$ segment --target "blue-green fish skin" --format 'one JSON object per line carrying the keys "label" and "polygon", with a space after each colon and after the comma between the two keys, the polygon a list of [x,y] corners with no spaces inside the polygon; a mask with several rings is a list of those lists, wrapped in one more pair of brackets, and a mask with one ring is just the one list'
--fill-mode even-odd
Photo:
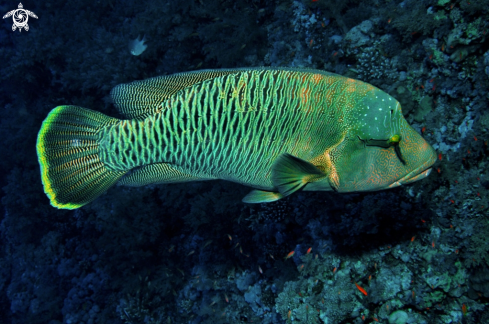
{"label": "blue-green fish skin", "polygon": [[[54,206],[61,208],[77,208],[91,201],[113,183],[136,186],[145,184],[220,179],[236,182],[256,189],[245,198],[244,202],[265,202],[280,199],[300,189],[318,191],[335,190],[341,192],[370,191],[390,188],[426,177],[436,158],[434,150],[404,119],[399,102],[386,93],[366,83],[323,71],[285,68],[246,69],[198,71],[154,78],[117,86],[111,93],[117,108],[130,120],[118,120],[80,107],[64,106],[54,109],[43,124],[38,139],[38,153],[45,190]],[[91,185],[93,176],[103,177],[107,179]],[[80,124],[72,127],[74,119]],[[76,181],[70,182],[71,173]],[[80,164],[81,171],[75,168]]]}

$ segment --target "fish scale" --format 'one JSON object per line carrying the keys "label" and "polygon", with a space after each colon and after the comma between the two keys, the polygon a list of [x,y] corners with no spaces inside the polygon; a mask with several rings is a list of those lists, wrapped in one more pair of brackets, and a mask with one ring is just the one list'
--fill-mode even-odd
{"label": "fish scale", "polygon": [[[241,183],[252,183],[263,188],[273,188],[271,181],[261,181],[266,178],[264,171],[282,151],[288,151],[297,156],[302,156],[301,151],[304,134],[313,129],[311,121],[298,114],[299,109],[306,110],[301,102],[301,75],[283,72],[260,71],[253,73],[220,77],[183,90],[173,99],[169,100],[160,112],[141,121],[126,122],[117,127],[112,127],[109,132],[112,143],[117,143],[123,147],[116,150],[122,153],[110,159],[112,165],[114,159],[119,161],[116,170],[123,170],[154,163],[169,163],[213,177],[220,178],[224,176]],[[141,140],[141,130],[148,124],[152,124],[156,131],[156,142],[150,147]],[[281,94],[269,100],[268,94],[277,92]],[[262,139],[267,145],[259,145]],[[143,155],[150,159],[141,159]],[[317,104],[311,100],[310,105]],[[274,107],[284,107],[279,110]],[[127,145],[133,143],[133,148]],[[261,155],[264,159],[258,159]],[[290,92],[290,96],[285,95]]]}
{"label": "fish scale", "polygon": [[[335,190],[343,192],[386,189],[426,177],[434,160],[433,149],[408,125],[402,115],[399,103],[387,94],[369,84],[323,71],[286,68],[261,68],[257,69],[215,70],[198,71],[154,78],[116,86],[111,93],[115,105],[128,120],[117,120],[81,107],[63,106],[55,108],[44,122],[38,137],[37,148],[45,190],[53,205],[60,208],[77,208],[89,202],[114,183],[136,186],[154,183],[165,183],[217,179],[229,180],[256,188],[242,201],[254,203],[277,200],[298,190]],[[69,159],[85,159],[96,161],[97,170],[91,170],[90,164],[80,164],[81,170],[62,167],[70,163]],[[70,183],[78,173],[84,174],[83,182]],[[73,142],[90,152],[72,148]],[[65,130],[61,140],[56,130],[61,128]],[[104,181],[92,180],[97,173]],[[68,152],[64,157],[58,157],[64,149]],[[78,116],[73,123],[73,115]]]}

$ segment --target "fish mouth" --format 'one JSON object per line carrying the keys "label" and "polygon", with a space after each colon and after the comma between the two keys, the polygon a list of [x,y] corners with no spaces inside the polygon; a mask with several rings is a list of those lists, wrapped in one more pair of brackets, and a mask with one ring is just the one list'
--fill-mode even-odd
{"label": "fish mouth", "polygon": [[[402,185],[407,184],[426,178],[431,173],[432,169],[432,167],[431,166],[426,169],[422,167],[415,170],[411,172],[402,178],[388,186],[388,188],[394,188]],[[422,169],[424,171],[419,172],[418,169]]]}

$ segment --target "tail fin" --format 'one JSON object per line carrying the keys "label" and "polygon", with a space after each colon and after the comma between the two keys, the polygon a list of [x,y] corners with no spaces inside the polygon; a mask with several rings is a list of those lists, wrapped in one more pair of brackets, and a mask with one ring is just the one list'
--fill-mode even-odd
{"label": "tail fin", "polygon": [[108,125],[118,123],[119,120],[91,110],[74,106],[59,106],[52,110],[44,121],[39,132],[36,146],[44,190],[51,202],[52,206],[63,209],[76,209],[92,201],[111,187],[127,172],[124,171],[114,171],[107,168],[99,156],[99,147],[101,139],[100,130]]}

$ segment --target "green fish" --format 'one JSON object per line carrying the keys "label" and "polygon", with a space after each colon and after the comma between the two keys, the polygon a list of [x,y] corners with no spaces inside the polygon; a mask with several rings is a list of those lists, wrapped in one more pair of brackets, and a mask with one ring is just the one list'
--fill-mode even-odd
{"label": "green fish", "polygon": [[74,106],[60,106],[53,109],[44,121],[38,135],[37,150],[44,190],[54,207],[68,209],[78,208],[92,201],[114,185],[141,186],[149,184],[223,179],[255,188],[242,200],[247,203],[273,202],[300,190],[350,192],[382,190],[413,182],[427,177],[436,159],[435,151],[404,119],[399,102],[386,93],[369,84],[324,71],[288,68],[245,68],[224,70],[204,70],[157,77],[116,86],[110,93],[115,105],[126,119],[122,120],[110,117],[96,111]]}

